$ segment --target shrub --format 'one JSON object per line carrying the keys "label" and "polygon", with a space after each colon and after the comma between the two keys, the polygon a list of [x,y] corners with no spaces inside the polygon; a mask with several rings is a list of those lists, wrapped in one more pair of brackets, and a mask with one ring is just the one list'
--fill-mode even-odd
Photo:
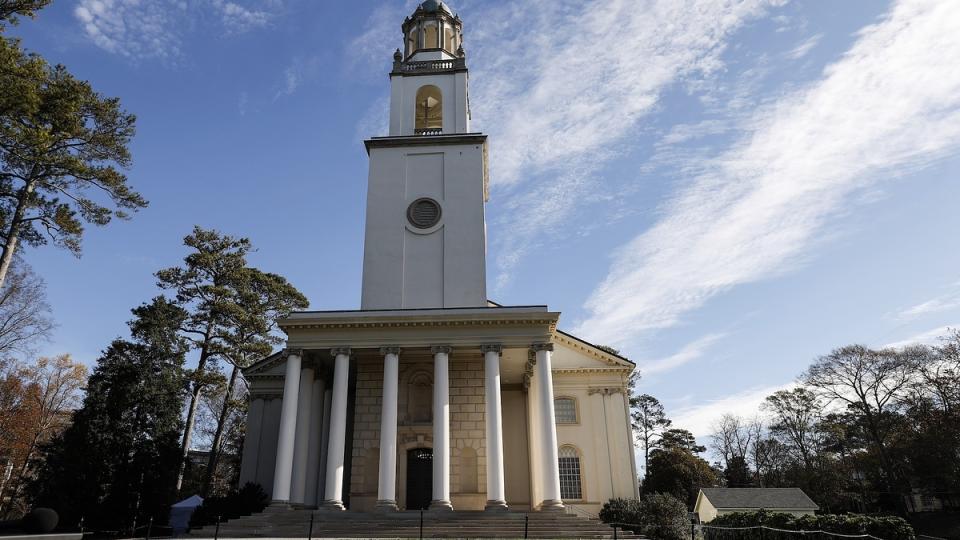
{"label": "shrub", "polygon": [[[892,516],[872,516],[856,514],[831,514],[794,516],[790,514],[762,510],[754,512],[738,512],[722,515],[710,522],[708,526],[725,527],[752,527],[761,525],[779,529],[812,531],[819,530],[842,534],[867,534],[888,540],[914,540],[915,534],[909,523],[900,517]],[[742,535],[741,538],[761,538],[760,530],[755,530],[752,536]],[[709,532],[705,536],[711,538]]]}
{"label": "shrub", "polygon": [[683,502],[671,495],[663,493],[657,493],[643,496],[640,500],[630,499],[612,499],[604,504],[599,514],[600,519],[606,523],[613,524],[621,524],[622,528],[659,540],[686,540],[689,535],[689,524],[687,510]]}
{"label": "shrub", "polygon": [[253,483],[247,483],[240,490],[234,491],[224,497],[209,497],[195,510],[191,517],[190,527],[198,527],[215,523],[218,517],[223,521],[262,511],[267,506],[268,497],[260,485]]}

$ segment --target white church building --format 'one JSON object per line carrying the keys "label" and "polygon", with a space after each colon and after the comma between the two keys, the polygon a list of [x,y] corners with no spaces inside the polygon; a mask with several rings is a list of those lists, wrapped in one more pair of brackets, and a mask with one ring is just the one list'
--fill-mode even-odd
{"label": "white church building", "polygon": [[486,238],[484,206],[488,198],[488,136],[470,130],[469,80],[462,40],[462,20],[440,1],[426,0],[402,24],[404,46],[394,54],[391,83],[389,135],[365,140],[369,163],[361,302],[359,310],[295,312],[279,324],[287,336],[286,348],[243,371],[251,389],[240,481],[260,484],[279,510],[287,506],[342,510],[475,510],[560,511],[569,506],[594,515],[610,497],[637,497],[637,477],[629,412],[628,378],[635,367],[630,361],[557,329],[560,314],[544,305],[502,306],[489,301],[486,294]]}

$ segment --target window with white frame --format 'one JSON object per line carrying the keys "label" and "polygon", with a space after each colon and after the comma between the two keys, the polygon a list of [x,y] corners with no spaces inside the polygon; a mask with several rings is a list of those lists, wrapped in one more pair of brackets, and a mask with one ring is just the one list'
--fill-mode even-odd
{"label": "window with white frame", "polygon": [[556,398],[554,402],[556,423],[561,424],[572,424],[577,423],[577,416],[576,403],[575,399],[566,397]]}
{"label": "window with white frame", "polygon": [[564,500],[582,500],[581,475],[581,466],[579,454],[576,449],[570,446],[564,446],[559,449],[559,469],[561,498]]}

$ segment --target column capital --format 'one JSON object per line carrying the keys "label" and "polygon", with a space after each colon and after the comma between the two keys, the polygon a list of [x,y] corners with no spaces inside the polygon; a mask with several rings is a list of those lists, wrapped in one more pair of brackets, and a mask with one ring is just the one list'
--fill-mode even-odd
{"label": "column capital", "polygon": [[340,355],[345,355],[350,356],[352,352],[350,347],[343,346],[341,347],[337,347],[331,348],[330,353],[332,356],[336,357]]}
{"label": "column capital", "polygon": [[482,344],[480,347],[481,352],[485,354],[485,353],[490,352],[495,352],[499,354],[502,353],[502,344]]}
{"label": "column capital", "polygon": [[390,354],[399,355],[402,349],[398,346],[390,346],[384,346],[380,347],[380,355],[384,355]]}
{"label": "column capital", "polygon": [[535,343],[530,346],[530,348],[533,352],[546,351],[553,351],[554,347],[553,343]]}
{"label": "column capital", "polygon": [[283,356],[289,357],[290,356],[296,356],[302,359],[304,355],[304,350],[301,348],[286,348],[283,352]]}
{"label": "column capital", "polygon": [[431,349],[432,354],[439,354],[441,353],[446,354],[450,354],[452,351],[452,347],[447,345],[438,345],[436,346],[432,346]]}

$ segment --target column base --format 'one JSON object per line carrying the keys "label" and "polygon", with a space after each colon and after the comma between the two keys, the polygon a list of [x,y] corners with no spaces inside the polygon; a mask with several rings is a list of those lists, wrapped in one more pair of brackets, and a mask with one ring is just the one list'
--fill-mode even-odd
{"label": "column base", "polygon": [[396,512],[399,510],[395,500],[377,500],[375,507],[375,511],[385,513]]}
{"label": "column base", "polygon": [[453,511],[452,505],[450,501],[442,500],[434,500],[430,502],[429,511],[434,512],[446,512]]}
{"label": "column base", "polygon": [[289,511],[293,509],[289,502],[289,501],[278,500],[274,500],[262,511],[265,513],[276,513]]}
{"label": "column base", "polygon": [[554,500],[544,500],[541,504],[540,511],[545,512],[564,512],[565,507],[561,500]]}
{"label": "column base", "polygon": [[325,500],[317,506],[318,511],[325,512],[336,512],[345,510],[342,501],[338,500]]}
{"label": "column base", "polygon": [[501,500],[488,500],[485,507],[485,511],[490,512],[508,512],[508,507],[505,501]]}

